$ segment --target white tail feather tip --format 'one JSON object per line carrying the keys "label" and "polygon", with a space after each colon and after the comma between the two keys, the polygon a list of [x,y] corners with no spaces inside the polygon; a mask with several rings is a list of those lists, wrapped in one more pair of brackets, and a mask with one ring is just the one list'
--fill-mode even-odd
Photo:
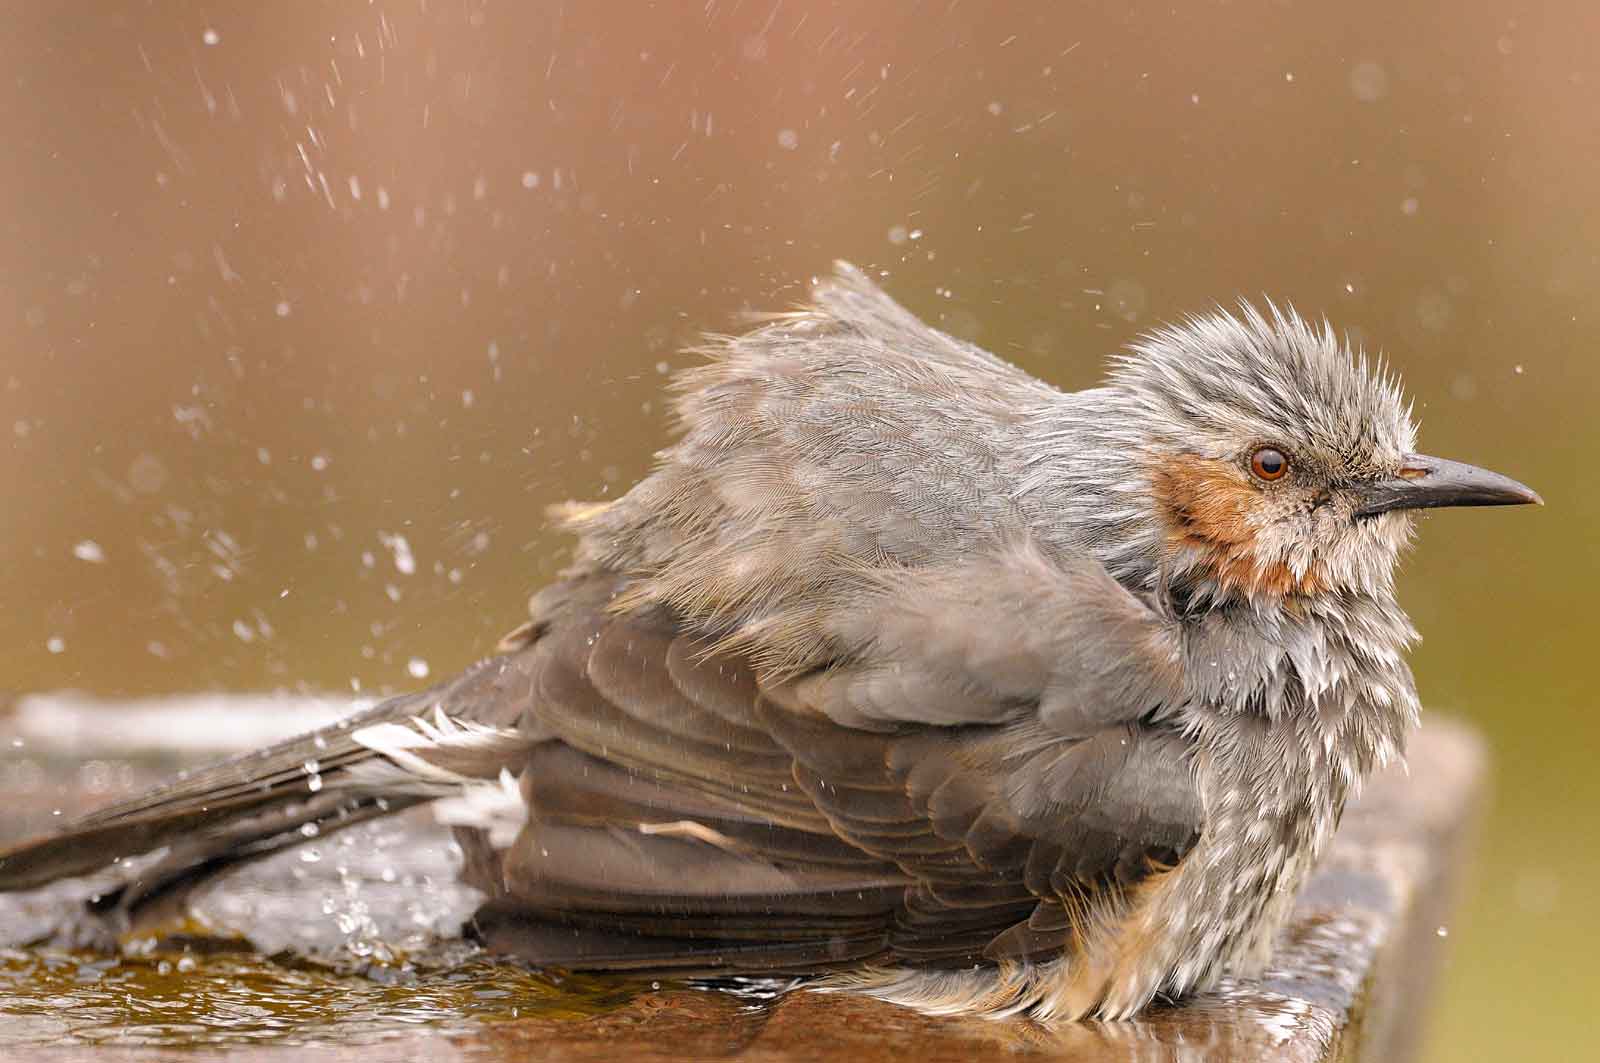
{"label": "white tail feather tip", "polygon": [[503,769],[496,781],[479,781],[463,786],[456,795],[436,802],[433,807],[436,820],[445,825],[469,827],[485,831],[492,846],[497,849],[508,848],[520,833],[527,820],[527,810],[517,781],[508,770]]}

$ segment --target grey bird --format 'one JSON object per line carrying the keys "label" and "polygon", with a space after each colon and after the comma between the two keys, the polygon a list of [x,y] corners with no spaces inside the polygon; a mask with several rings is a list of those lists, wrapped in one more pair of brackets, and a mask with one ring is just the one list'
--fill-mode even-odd
{"label": "grey bird", "polygon": [[1404,652],[1416,633],[1396,602],[1393,573],[1418,508],[1539,502],[1532,490],[1492,472],[1415,453],[1409,409],[1388,372],[1287,310],[1215,312],[1152,333],[1114,361],[1104,386],[1067,394],[921,322],[843,263],[800,311],[763,317],[744,334],[708,340],[706,362],[676,379],[677,439],[623,498],[556,511],[580,543],[571,570],[532,598],[530,619],[463,675],[296,740],[201,770],[0,855],[0,890],[22,890],[165,848],[94,905],[105,926],[122,930],[244,862],[424,800],[458,828],[467,879],[487,896],[471,927],[489,948],[565,968],[707,976],[793,972],[933,1012],[1117,1019],[1261,967],[1298,890],[1364,777],[1401,754],[1420,711]]}

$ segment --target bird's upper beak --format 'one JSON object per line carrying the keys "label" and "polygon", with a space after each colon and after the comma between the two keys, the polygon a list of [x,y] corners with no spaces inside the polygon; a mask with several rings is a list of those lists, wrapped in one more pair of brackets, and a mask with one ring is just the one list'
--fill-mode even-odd
{"label": "bird's upper beak", "polygon": [[1528,504],[1544,504],[1538,493],[1505,476],[1472,465],[1420,454],[1406,455],[1398,475],[1369,484],[1360,489],[1361,499],[1355,511],[1355,516],[1370,516],[1396,509],[1415,509],[1454,506],[1482,506]]}

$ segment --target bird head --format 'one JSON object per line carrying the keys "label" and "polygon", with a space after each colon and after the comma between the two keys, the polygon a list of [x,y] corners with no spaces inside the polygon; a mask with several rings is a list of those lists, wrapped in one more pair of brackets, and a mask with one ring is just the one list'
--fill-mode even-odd
{"label": "bird head", "polygon": [[1381,365],[1351,352],[1326,323],[1314,328],[1291,311],[1243,306],[1238,317],[1220,311],[1156,331],[1135,344],[1113,371],[1112,387],[1129,406],[1123,425],[1132,429],[1158,539],[1162,577],[1191,601],[1249,600],[1259,605],[1317,598],[1330,592],[1391,593],[1394,563],[1410,536],[1412,511],[1424,508],[1540,502],[1534,491],[1498,473],[1414,452],[1415,427],[1398,383]]}

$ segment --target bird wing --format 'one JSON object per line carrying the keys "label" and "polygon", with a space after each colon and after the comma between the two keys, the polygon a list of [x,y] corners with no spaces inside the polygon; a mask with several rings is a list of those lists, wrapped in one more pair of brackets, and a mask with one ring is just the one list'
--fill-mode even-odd
{"label": "bird wing", "polygon": [[836,722],[869,729],[904,723],[954,725],[1031,720],[1060,738],[1088,738],[1117,723],[1159,716],[1184,700],[1178,627],[1118,584],[1098,561],[1077,551],[1055,550],[1048,553],[1029,540],[1020,540],[949,563],[858,569],[849,598],[855,606],[832,613],[825,622],[830,644],[847,648],[849,656],[796,682],[795,697]]}
{"label": "bird wing", "polygon": [[[1068,944],[1078,914],[1177,863],[1197,840],[1203,816],[1183,736],[1155,721],[1171,662],[1163,621],[1113,582],[1081,571],[1071,585],[1106,596],[1058,617],[1048,639],[992,612],[1015,581],[1040,575],[1012,554],[988,563],[989,584],[962,592],[952,569],[933,582],[890,579],[865,617],[884,624],[878,646],[889,658],[765,682],[747,657],[715,649],[662,608],[617,613],[605,607],[616,587],[568,594],[534,649],[532,710],[539,730],[561,740],[533,751],[522,780],[533,817],[491,878],[500,911],[518,913],[489,938],[545,962],[594,967],[805,969],[873,958],[942,965],[1053,955]],[[1093,649],[1052,668],[1045,655],[1077,641]],[[964,697],[988,707],[958,712]],[[982,632],[965,622],[992,620]]]}

